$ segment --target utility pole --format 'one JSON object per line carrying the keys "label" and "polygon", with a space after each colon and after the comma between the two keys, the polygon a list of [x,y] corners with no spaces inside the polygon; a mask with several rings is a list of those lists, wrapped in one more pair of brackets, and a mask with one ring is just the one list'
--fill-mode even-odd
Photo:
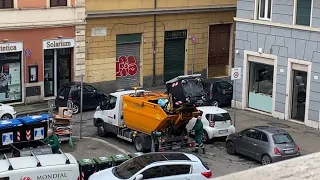
{"label": "utility pole", "polygon": [[81,84],[80,88],[81,86],[80,95],[80,139],[82,139],[82,130],[83,118],[82,114],[83,115],[82,111],[83,107],[83,76],[85,75],[81,74]]}

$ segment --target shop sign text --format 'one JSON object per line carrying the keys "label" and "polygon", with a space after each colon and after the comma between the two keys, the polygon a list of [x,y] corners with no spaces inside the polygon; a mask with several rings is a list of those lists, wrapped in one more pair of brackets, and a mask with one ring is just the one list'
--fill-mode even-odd
{"label": "shop sign text", "polygon": [[136,75],[138,71],[138,65],[135,56],[129,55],[131,56],[121,56],[119,57],[117,62],[116,63],[116,77],[119,77],[132,76]]}
{"label": "shop sign text", "polygon": [[53,174],[48,174],[37,176],[37,180],[52,180],[66,178],[68,177],[66,173],[51,173]]}
{"label": "shop sign text", "polygon": [[22,43],[0,43],[0,53],[15,52],[22,51]]}
{"label": "shop sign text", "polygon": [[43,49],[52,49],[67,48],[74,47],[74,39],[59,39],[55,40],[48,40],[43,42]]}

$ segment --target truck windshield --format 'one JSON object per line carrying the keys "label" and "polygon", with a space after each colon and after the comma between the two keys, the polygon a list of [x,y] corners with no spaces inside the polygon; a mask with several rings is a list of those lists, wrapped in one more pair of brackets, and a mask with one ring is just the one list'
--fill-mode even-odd
{"label": "truck windshield", "polygon": [[140,157],[135,157],[125,162],[120,165],[115,167],[113,170],[113,174],[117,177],[123,179],[128,179],[130,178],[146,166],[147,166],[147,163],[143,161]]}

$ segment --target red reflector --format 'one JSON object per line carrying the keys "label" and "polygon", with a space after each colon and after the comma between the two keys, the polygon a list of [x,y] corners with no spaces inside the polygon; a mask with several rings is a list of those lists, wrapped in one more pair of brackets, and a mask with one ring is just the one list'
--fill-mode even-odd
{"label": "red reflector", "polygon": [[208,172],[203,172],[201,173],[204,177],[209,178],[211,178],[212,174],[212,172],[210,171]]}
{"label": "red reflector", "polygon": [[276,155],[280,155],[281,154],[278,148],[274,148],[274,152]]}
{"label": "red reflector", "polygon": [[195,147],[195,142],[191,142],[190,144],[189,142],[189,147]]}
{"label": "red reflector", "polygon": [[231,119],[230,121],[230,125],[233,125],[233,123]]}

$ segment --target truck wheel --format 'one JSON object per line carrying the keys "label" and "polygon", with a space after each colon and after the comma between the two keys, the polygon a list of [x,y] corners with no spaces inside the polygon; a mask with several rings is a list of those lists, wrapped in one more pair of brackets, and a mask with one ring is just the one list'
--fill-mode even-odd
{"label": "truck wheel", "polygon": [[97,131],[99,136],[101,137],[105,137],[107,134],[107,132],[104,128],[103,123],[99,123],[97,126]]}
{"label": "truck wheel", "polygon": [[135,137],[134,141],[134,145],[137,152],[144,152],[145,151],[144,147],[143,143],[144,145],[144,142],[142,138],[143,137],[138,136],[136,137]]}

